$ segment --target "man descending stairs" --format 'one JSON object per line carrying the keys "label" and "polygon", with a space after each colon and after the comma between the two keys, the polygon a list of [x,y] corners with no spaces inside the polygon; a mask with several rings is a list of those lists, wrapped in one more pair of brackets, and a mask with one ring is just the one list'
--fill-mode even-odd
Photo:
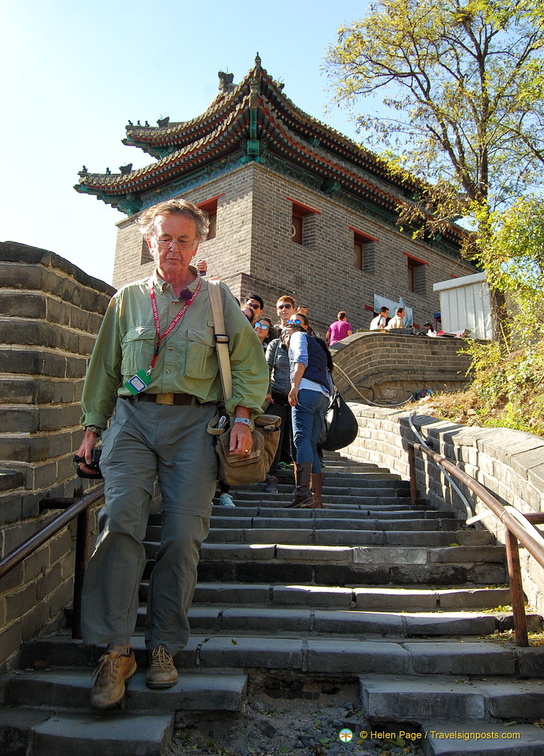
{"label": "man descending stairs", "polygon": [[[337,682],[359,680],[360,704],[367,720],[376,724],[409,723],[420,735],[420,752],[432,756],[483,753],[499,756],[544,754],[544,731],[533,725],[544,713],[544,648],[520,649],[486,637],[511,627],[511,614],[501,608],[510,603],[503,549],[484,529],[468,529],[448,511],[430,510],[423,501],[411,506],[408,483],[376,466],[359,464],[331,455],[326,461],[322,509],[285,509],[292,492],[292,477],[282,472],[277,493],[265,493],[263,485],[231,491],[236,507],[214,506],[211,531],[203,547],[195,599],[190,615],[192,638],[176,659],[180,672],[179,684],[167,691],[149,691],[140,670],[129,684],[124,708],[105,717],[88,709],[90,672],[100,653],[62,635],[24,644],[24,669],[0,678],[4,706],[0,744],[17,743],[17,749],[5,753],[43,756],[48,753],[158,756],[164,753],[173,733],[175,711],[241,711],[249,680],[331,680]],[[159,539],[160,519],[152,516],[148,530],[149,568],[142,584],[142,600]],[[143,638],[134,638],[138,663],[145,666]],[[530,629],[540,629],[540,618],[529,615]]]}

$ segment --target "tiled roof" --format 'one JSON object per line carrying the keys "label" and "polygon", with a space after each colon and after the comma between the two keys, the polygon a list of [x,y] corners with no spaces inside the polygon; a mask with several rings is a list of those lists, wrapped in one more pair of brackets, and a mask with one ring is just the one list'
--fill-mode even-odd
{"label": "tiled roof", "polygon": [[[238,85],[223,82],[222,90],[203,114],[186,122],[174,122],[164,119],[155,127],[128,124],[124,144],[137,146],[158,159],[142,169],[131,170],[129,165],[120,173],[91,173],[86,170],[80,172],[80,183],[74,188],[83,193],[90,193],[126,211],[122,203],[127,198],[136,198],[230,155],[257,156],[266,163],[266,155],[271,154],[339,186],[345,191],[395,214],[399,203],[410,202],[410,197],[424,185],[415,178],[398,177],[392,174],[385,161],[322,122],[305,113],[283,94],[283,86],[272,79],[261,65],[258,56],[254,67]],[[449,235],[458,238],[461,232],[452,227]],[[254,152],[246,151],[246,145],[252,143]]]}

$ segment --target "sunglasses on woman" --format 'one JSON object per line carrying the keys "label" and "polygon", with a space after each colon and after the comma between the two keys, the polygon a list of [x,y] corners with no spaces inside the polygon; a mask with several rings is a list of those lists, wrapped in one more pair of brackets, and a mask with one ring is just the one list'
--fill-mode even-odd
{"label": "sunglasses on woman", "polygon": [[291,319],[287,321],[287,326],[300,325],[302,325],[302,321],[298,319]]}
{"label": "sunglasses on woman", "polygon": [[254,328],[256,328],[258,327],[264,330],[265,330],[269,329],[269,325],[267,323],[263,323],[259,321],[254,324]]}

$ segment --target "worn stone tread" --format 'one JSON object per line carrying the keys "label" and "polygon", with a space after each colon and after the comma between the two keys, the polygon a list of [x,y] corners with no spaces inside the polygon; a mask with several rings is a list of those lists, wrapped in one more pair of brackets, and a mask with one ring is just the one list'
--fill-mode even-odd
{"label": "worn stone tread", "polygon": [[428,735],[421,742],[425,756],[495,756],[542,756],[544,752],[544,730],[531,724],[514,724],[508,727],[499,722],[488,723],[482,722],[468,726],[464,723],[453,724],[447,721],[435,720],[421,722],[423,732]]}
{"label": "worn stone tread", "polygon": [[478,678],[470,677],[435,676],[431,677],[374,675],[360,678],[361,698],[365,714],[373,719],[390,717],[393,711],[398,720],[445,719],[463,721],[470,720],[491,721],[495,718],[529,720],[540,719],[544,706],[544,680],[505,680],[495,677]]}
{"label": "worn stone tread", "polygon": [[[126,708],[132,710],[162,711],[166,710],[201,711],[239,711],[246,691],[247,679],[245,674],[222,674],[217,672],[202,674],[181,670],[178,683],[168,690],[149,690],[145,683],[145,672],[139,672],[129,681],[125,698]],[[3,680],[4,695],[11,705],[39,707],[45,701],[48,707],[67,707],[84,710],[89,709],[89,693],[92,683],[92,670],[57,668],[9,673]]]}

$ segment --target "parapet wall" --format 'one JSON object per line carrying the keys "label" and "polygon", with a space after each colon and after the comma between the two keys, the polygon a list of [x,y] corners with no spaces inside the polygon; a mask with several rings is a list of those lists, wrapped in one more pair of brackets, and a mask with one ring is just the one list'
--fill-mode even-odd
{"label": "parapet wall", "polygon": [[[21,244],[0,242],[0,553],[3,557],[44,526],[58,511],[43,510],[39,503],[47,492],[54,497],[72,497],[82,482],[75,475],[72,459],[82,437],[79,402],[88,359],[103,315],[114,289],[53,253]],[[13,654],[22,642],[56,620],[72,599],[73,565],[73,527],[61,532],[2,579],[0,587],[0,665]]]}
{"label": "parapet wall", "polygon": [[[415,427],[433,449],[458,466],[484,486],[504,505],[511,505],[523,513],[544,512],[544,439],[528,433],[502,428],[467,427],[414,412],[411,419]],[[342,450],[342,454],[359,461],[374,463],[387,468],[409,480],[408,443],[418,441],[410,426],[410,412],[370,407],[356,402],[350,404],[358,419],[359,433],[354,443]],[[463,521],[467,516],[465,504],[438,466],[424,455],[416,452],[416,467],[418,496],[437,508],[452,508]],[[539,613],[544,614],[544,569],[521,548],[520,554],[524,589],[529,602]],[[504,543],[504,529],[496,517],[492,514],[474,526],[492,531],[500,542]],[[489,511],[466,486],[456,482],[475,514]]]}
{"label": "parapet wall", "polygon": [[[410,395],[425,388],[434,391],[449,391],[462,390],[466,384],[470,361],[469,357],[461,352],[466,342],[456,338],[439,338],[384,331],[366,331],[353,334],[331,348],[335,365],[345,372],[366,399],[380,403],[390,403],[406,401]],[[336,385],[345,399],[356,400],[360,397],[343,377],[339,370],[334,375]]]}

